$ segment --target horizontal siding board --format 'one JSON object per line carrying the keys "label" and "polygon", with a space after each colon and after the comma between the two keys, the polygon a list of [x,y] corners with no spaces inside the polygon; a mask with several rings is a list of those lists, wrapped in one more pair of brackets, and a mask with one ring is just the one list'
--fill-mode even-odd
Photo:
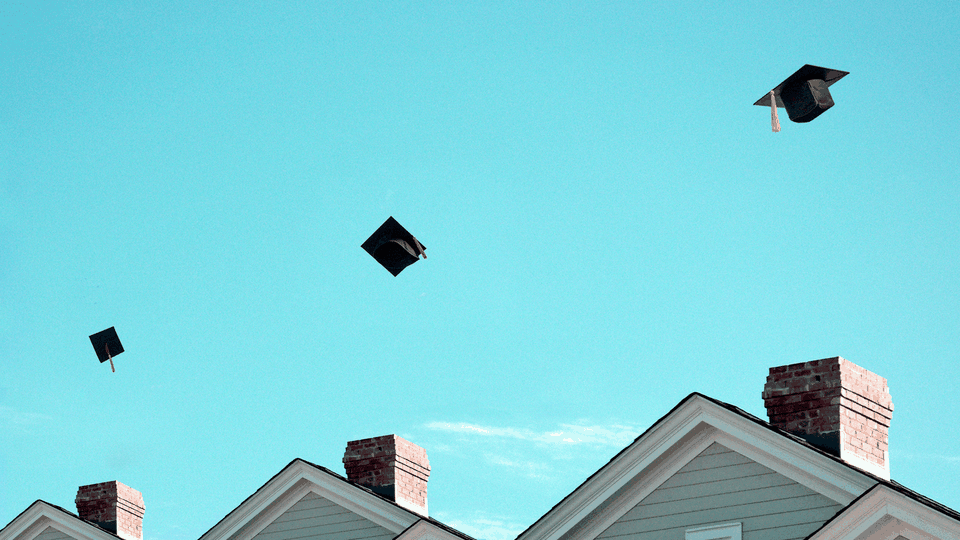
{"label": "horizontal siding board", "polygon": [[314,529],[321,533],[324,531],[331,531],[339,529],[346,530],[357,528],[357,524],[362,527],[372,523],[352,513],[343,513],[325,516],[326,519],[312,519],[308,517],[304,517],[296,520],[274,521],[260,533],[268,535],[288,531],[294,531],[304,529]]}
{"label": "horizontal siding board", "polygon": [[815,496],[775,500],[689,511],[684,507],[677,507],[677,513],[640,518],[627,521],[619,521],[607,529],[599,538],[613,538],[627,536],[636,533],[684,526],[691,527],[726,522],[742,522],[745,529],[758,529],[780,525],[788,525],[810,521],[805,515],[810,512],[818,512],[826,515],[824,521],[834,514],[833,505],[825,510],[818,508],[811,510],[802,510],[821,496]]}
{"label": "horizontal siding board", "polygon": [[310,511],[326,509],[334,509],[338,511],[343,510],[340,506],[334,504],[328,500],[317,497],[300,501],[290,509],[295,512],[300,511]]}
{"label": "horizontal siding board", "polygon": [[[813,524],[801,524],[757,531],[743,531],[741,540],[803,540],[823,523],[818,522]],[[684,540],[686,530],[696,526],[684,526],[645,532],[629,537],[633,540]]]}
{"label": "horizontal siding board", "polygon": [[822,520],[810,523],[800,523],[764,529],[748,531],[743,531],[743,540],[799,540],[804,539],[823,524]]}
{"label": "horizontal siding board", "polygon": [[324,540],[374,540],[385,539],[390,540],[396,535],[385,535],[380,532],[374,532],[369,529],[361,529],[353,531],[342,531],[325,535],[321,537],[309,534],[305,534],[301,536],[293,536],[285,537],[291,540],[298,540],[311,538],[315,539],[320,538]]}
{"label": "horizontal siding board", "polygon": [[287,510],[255,536],[253,540],[295,540],[300,539],[327,540],[391,540],[396,534],[313,493],[309,493]]}
{"label": "horizontal siding board", "polygon": [[388,533],[384,535],[384,529],[375,525],[353,528],[351,529],[336,529],[321,531],[316,529],[308,528],[291,531],[287,531],[264,535],[257,535],[257,538],[265,540],[293,540],[307,538],[320,538],[324,540],[346,540],[376,538],[392,538],[397,535]]}
{"label": "horizontal siding board", "polygon": [[52,527],[48,526],[45,530],[35,537],[36,540],[74,540],[72,537]]}
{"label": "horizontal siding board", "polygon": [[305,516],[315,516],[351,513],[348,510],[312,493],[310,493],[283,514],[277,521],[281,521],[301,519]]}
{"label": "horizontal siding board", "polygon": [[686,485],[669,488],[660,488],[643,500],[644,504],[653,504],[684,500],[699,497],[703,497],[740,491],[746,491],[788,485],[793,483],[793,481],[779,474],[770,472],[761,474],[737,478],[733,478],[711,482]]}
{"label": "horizontal siding board", "polygon": [[683,473],[677,473],[664,483],[662,487],[675,487],[723,480],[751,476],[773,472],[768,468],[757,463],[752,462],[716,469],[699,470]]}
{"label": "horizontal siding board", "polygon": [[304,519],[279,523],[274,522],[259,534],[271,534],[279,532],[300,530],[303,529],[312,529],[321,532],[340,530],[350,530],[377,525],[353,513],[347,514],[335,515],[332,520],[328,515],[326,519]]}
{"label": "horizontal siding board", "polygon": [[818,522],[822,524],[832,517],[841,509],[840,505],[834,504],[817,507],[808,506],[802,509],[791,512],[786,512],[766,514],[753,517],[749,521],[744,521],[743,528],[750,531],[770,529],[807,523],[813,523]]}
{"label": "horizontal siding board", "polygon": [[721,453],[731,452],[732,451],[718,443],[712,443],[708,448],[701,452],[700,456],[708,455],[712,454]]}
{"label": "horizontal siding board", "polygon": [[[686,513],[739,506],[747,506],[751,512],[766,513],[766,509],[771,507],[784,508],[796,508],[797,498],[810,497],[821,497],[800,484],[795,484],[786,485],[700,497],[692,498],[678,502],[669,502],[654,504],[645,504],[633,509],[621,518],[620,522],[658,517],[680,513]],[[630,516],[635,510],[636,514]]]}
{"label": "horizontal siding board", "polygon": [[716,453],[705,455],[701,454],[682,467],[678,472],[680,474],[707,469],[713,469],[749,463],[754,463],[750,459],[736,452],[728,451],[730,452]]}
{"label": "horizontal siding board", "polygon": [[281,523],[299,521],[306,519],[326,519],[330,521],[336,521],[339,519],[350,519],[349,516],[355,515],[348,510],[337,506],[332,507],[327,507],[290,512],[286,512],[279,517],[274,523]]}
{"label": "horizontal siding board", "polygon": [[842,508],[839,504],[780,474],[718,444],[712,444],[596,538],[614,540],[683,539],[685,529],[728,522],[741,522],[743,527],[744,540],[783,540],[806,537]]}
{"label": "horizontal siding board", "polygon": [[[345,532],[362,531],[370,529],[374,530],[374,535],[383,528],[365,519],[360,519],[349,522],[330,524],[311,524],[307,526],[284,530],[268,532],[264,530],[255,537],[260,540],[280,540],[288,538],[300,538],[306,536],[320,536],[333,535]],[[365,537],[370,535],[366,533],[357,533]]]}
{"label": "horizontal siding board", "polygon": [[313,493],[309,493],[286,511],[267,527],[263,532],[271,532],[275,530],[283,530],[293,528],[303,528],[303,521],[322,521],[326,523],[340,523],[355,520],[359,516],[332,502]]}

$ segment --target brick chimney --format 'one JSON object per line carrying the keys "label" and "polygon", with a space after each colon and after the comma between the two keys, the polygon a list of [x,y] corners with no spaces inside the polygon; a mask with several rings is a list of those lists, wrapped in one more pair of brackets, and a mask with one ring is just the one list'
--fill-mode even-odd
{"label": "brick chimney", "polygon": [[428,516],[427,484],[430,473],[430,466],[424,449],[396,435],[384,436],[348,442],[343,460],[348,479],[392,500],[401,506],[424,516]]}
{"label": "brick chimney", "polygon": [[890,478],[887,446],[889,429],[893,406],[885,379],[840,357],[834,357],[814,361],[771,368],[762,394],[771,424],[806,439],[811,444],[834,454],[852,465],[886,479]]}
{"label": "brick chimney", "polygon": [[144,512],[144,502],[140,492],[117,481],[106,482],[79,487],[76,497],[76,504],[79,517],[92,522],[126,540],[142,540],[142,520]]}

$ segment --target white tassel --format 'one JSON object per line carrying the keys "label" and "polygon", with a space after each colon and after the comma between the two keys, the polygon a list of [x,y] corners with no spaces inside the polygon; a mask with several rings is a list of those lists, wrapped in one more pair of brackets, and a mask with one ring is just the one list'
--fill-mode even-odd
{"label": "white tassel", "polygon": [[780,132],[781,128],[780,127],[777,110],[777,105],[776,96],[773,90],[770,91],[771,105],[771,116],[772,132]]}

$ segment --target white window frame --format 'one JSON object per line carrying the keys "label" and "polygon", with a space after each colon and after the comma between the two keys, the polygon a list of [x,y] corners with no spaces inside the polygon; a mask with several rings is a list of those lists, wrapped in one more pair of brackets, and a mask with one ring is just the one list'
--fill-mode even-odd
{"label": "white window frame", "polygon": [[742,523],[727,523],[687,529],[685,532],[685,540],[742,540]]}

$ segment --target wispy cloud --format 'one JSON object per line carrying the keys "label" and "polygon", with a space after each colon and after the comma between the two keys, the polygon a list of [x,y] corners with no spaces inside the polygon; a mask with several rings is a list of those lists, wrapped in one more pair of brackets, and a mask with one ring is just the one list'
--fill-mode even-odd
{"label": "wispy cloud", "polygon": [[487,437],[499,437],[547,444],[576,445],[584,444],[593,446],[624,447],[634,440],[639,432],[635,427],[617,424],[607,425],[561,424],[554,430],[542,432],[525,428],[490,426],[484,426],[463,422],[454,422],[437,421],[428,423],[425,427],[432,430],[477,435]]}
{"label": "wispy cloud", "polygon": [[634,427],[615,422],[604,424],[586,421],[556,424],[539,430],[528,427],[484,425],[467,422],[435,421],[422,425],[425,429],[434,432],[443,442],[429,443],[431,450],[439,450],[458,459],[472,460],[470,467],[482,462],[503,472],[503,477],[525,477],[543,486],[556,486],[573,479],[582,479],[585,474],[634,441],[639,431]]}
{"label": "wispy cloud", "polygon": [[19,410],[5,406],[0,406],[0,426],[15,427],[30,426],[35,425],[52,420],[52,417],[44,414]]}
{"label": "wispy cloud", "polygon": [[552,468],[545,463],[533,461],[512,459],[498,454],[486,454],[485,459],[492,464],[510,468],[517,470],[528,477],[542,479],[549,478]]}
{"label": "wispy cloud", "polygon": [[912,460],[932,461],[936,461],[960,465],[960,456],[953,455],[923,454],[898,454],[896,458],[902,458]]}
{"label": "wispy cloud", "polygon": [[443,519],[443,515],[439,516],[444,523],[461,531],[479,540],[512,540],[518,536],[522,531],[526,529],[526,525],[507,521],[502,518],[493,516],[479,515],[471,519],[464,520],[452,519]]}

